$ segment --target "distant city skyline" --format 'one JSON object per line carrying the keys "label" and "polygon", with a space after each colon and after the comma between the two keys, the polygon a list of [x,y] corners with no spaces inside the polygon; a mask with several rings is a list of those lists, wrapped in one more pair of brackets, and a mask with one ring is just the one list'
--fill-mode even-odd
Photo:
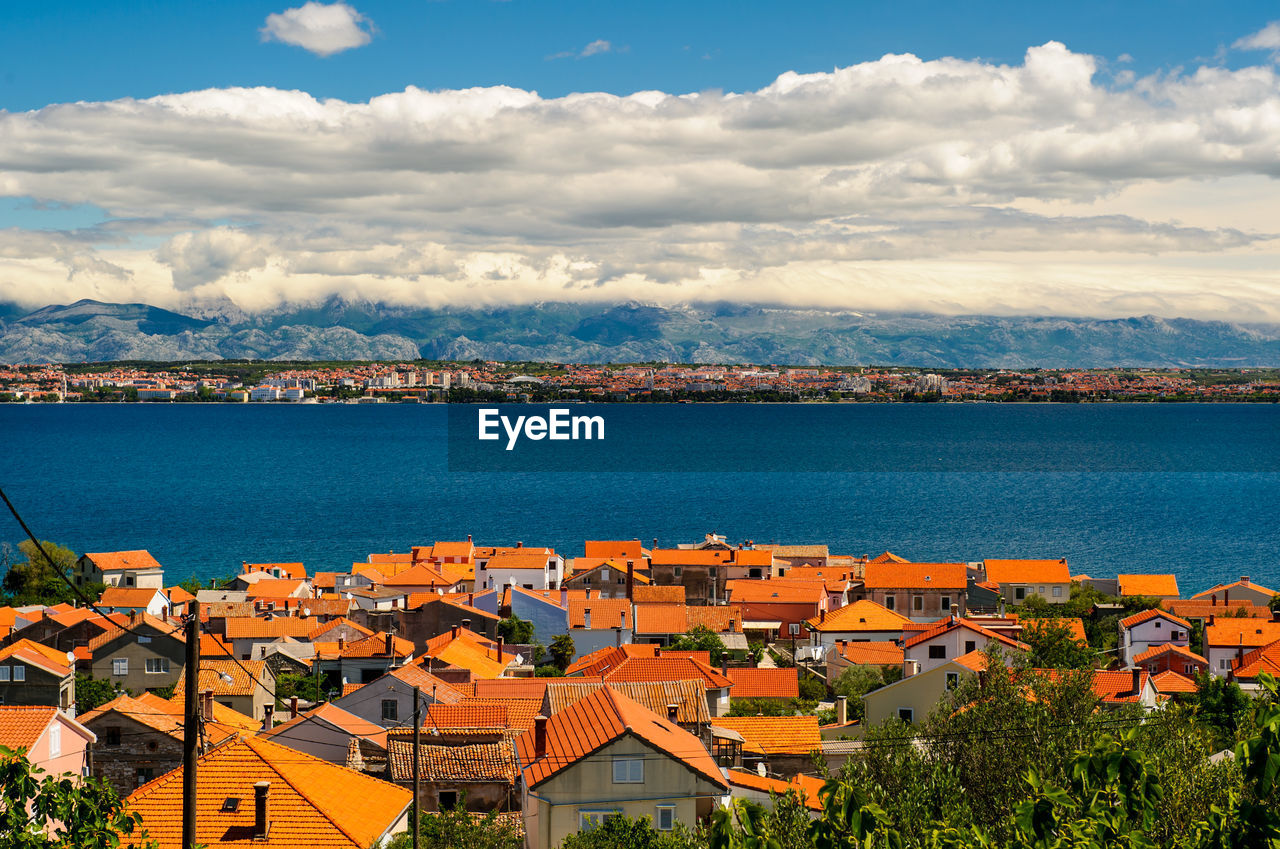
{"label": "distant city skyline", "polygon": [[569,301],[681,303],[716,300],[875,311],[1110,317],[1140,315],[1280,323],[1280,209],[1274,179],[1280,171],[1280,20],[1271,4],[1083,3],[1064,11],[999,4],[701,3],[635,5],[461,1],[408,3],[8,4],[0,34],[0,299],[31,307],[86,298],[172,307],[229,299],[249,311],[331,295],[427,306]]}

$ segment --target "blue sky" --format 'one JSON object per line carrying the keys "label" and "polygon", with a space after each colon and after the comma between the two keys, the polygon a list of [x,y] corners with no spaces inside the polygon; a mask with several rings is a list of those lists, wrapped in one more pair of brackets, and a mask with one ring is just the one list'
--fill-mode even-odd
{"label": "blue sky", "polygon": [[877,312],[1116,317],[1150,315],[1280,323],[1280,7],[1273,2],[1078,2],[1071,4],[970,2],[555,2],[551,0],[100,2],[6,1],[0,13],[0,298],[35,307],[87,297],[198,311],[233,304],[249,311],[343,295],[406,305],[730,301]]}
{"label": "blue sky", "polygon": [[[258,32],[268,14],[281,11],[288,3],[233,0],[206,2],[6,0],[0,27],[0,109],[27,110],[58,102],[140,97],[205,88],[260,85],[305,90],[317,96],[359,101],[411,85],[430,89],[511,84],[552,98],[573,91],[605,91],[620,94],[649,89],[682,92],[710,89],[753,90],[769,83],[782,71],[823,71],[906,51],[927,59],[948,56],[1017,64],[1028,46],[1054,40],[1109,60],[1128,54],[1137,73],[1193,64],[1280,16],[1275,3],[1247,2],[926,2],[724,2],[583,2],[579,0],[367,0],[352,4],[378,28],[372,44],[324,58],[281,43],[262,43]],[[609,41],[615,50],[581,59],[547,59],[555,54],[577,51],[597,40]],[[1227,55],[1226,65],[1238,64],[1249,57]]]}

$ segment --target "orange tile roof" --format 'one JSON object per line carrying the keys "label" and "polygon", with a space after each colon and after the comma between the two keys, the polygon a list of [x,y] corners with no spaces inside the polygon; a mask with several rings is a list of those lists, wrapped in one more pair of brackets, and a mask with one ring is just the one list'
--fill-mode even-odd
{"label": "orange tile roof", "polygon": [[534,569],[541,570],[546,568],[551,556],[550,551],[543,549],[538,549],[527,552],[522,551],[496,554],[486,563],[486,570],[513,569]]}
{"label": "orange tile roof", "polygon": [[[386,743],[386,729],[340,708],[328,701],[299,715],[260,734],[264,738],[271,739],[285,731],[307,723],[323,721],[353,736],[371,740],[384,748]],[[289,745],[286,741],[281,745]]]}
{"label": "orange tile roof", "polygon": [[1179,593],[1176,576],[1169,574],[1120,574],[1118,578],[1119,596],[1164,596],[1177,597]]}
{"label": "orange tile roof", "polygon": [[620,623],[625,628],[632,628],[631,603],[626,599],[605,599],[598,598],[589,600],[583,599],[570,599],[568,608],[569,624],[570,628],[585,628],[585,612],[590,609],[593,629],[605,629],[617,627]]}
{"label": "orange tile roof", "polygon": [[126,694],[122,694],[92,711],[80,715],[77,720],[86,725],[110,713],[115,713],[140,723],[162,733],[180,738],[183,725],[182,708],[160,699],[161,704],[141,701]]}
{"label": "orange tile roof", "polygon": [[903,564],[911,562],[891,552],[886,551],[879,555],[868,562],[872,564],[891,563],[896,563]]}
{"label": "orange tile roof", "polygon": [[618,647],[605,647],[582,656],[568,666],[565,671],[566,675],[577,675],[598,676],[605,670],[615,667],[630,657],[639,657],[656,658],[658,654],[658,646],[651,644],[625,644]]}
{"label": "orange tile roof", "polygon": [[1134,664],[1142,664],[1167,654],[1172,654],[1205,666],[1209,663],[1207,659],[1193,652],[1189,648],[1169,643],[1153,646],[1142,652],[1133,658]]}
{"label": "orange tile roof", "polygon": [[425,694],[433,696],[436,701],[442,703],[458,703],[464,699],[464,694],[452,684],[417,666],[409,665],[400,667],[387,673],[387,675],[403,682],[412,687],[416,686]]}
{"label": "orange tile roof", "polygon": [[799,697],[798,686],[798,671],[794,668],[741,668],[729,667],[727,676],[733,685],[731,693],[733,698],[762,698],[795,699]]}
{"label": "orange tile roof", "polygon": [[180,586],[175,585],[167,588],[164,590],[173,604],[181,604],[195,600],[195,596],[188,592]]}
{"label": "orange tile roof", "polygon": [[871,563],[867,565],[863,585],[868,589],[912,589],[961,590],[967,588],[967,569],[964,563]]}
{"label": "orange tile roof", "polygon": [[685,616],[688,630],[698,627],[705,627],[716,633],[739,633],[743,631],[743,612],[739,605],[730,604],[726,605],[685,606]]}
{"label": "orange tile roof", "polygon": [[465,700],[455,704],[441,704],[429,705],[423,714],[422,722],[423,728],[502,728],[508,725],[508,710],[504,704],[493,702],[476,702]]}
{"label": "orange tile roof", "polygon": [[1126,703],[1137,702],[1141,693],[1150,677],[1150,673],[1144,671],[1140,672],[1138,693],[1133,692],[1133,674],[1131,670],[1094,670],[1093,675],[1093,688],[1095,693],[1102,701],[1110,703]]}
{"label": "orange tile roof", "polygon": [[143,608],[147,607],[157,594],[164,591],[154,588],[132,588],[109,586],[103,592],[98,601],[98,607],[130,607]]}
{"label": "orange tile roof", "polygon": [[505,709],[508,717],[507,722],[511,729],[521,732],[533,727],[534,719],[542,709],[542,699],[515,697],[492,698],[488,697],[467,697],[462,704],[479,707],[488,706],[496,706]]}
{"label": "orange tile roof", "polygon": [[0,660],[6,660],[20,657],[24,659],[29,658],[35,660],[45,667],[58,670],[60,675],[69,673],[69,661],[66,652],[24,638],[0,649]]}
{"label": "orange tile roof", "polygon": [[315,641],[339,628],[344,629],[343,634],[357,633],[365,637],[370,636],[375,632],[345,617],[342,617],[316,626],[306,636],[309,641]]}
{"label": "orange tile roof", "polygon": [[[261,738],[244,738],[217,748],[198,759],[197,842],[209,845],[234,845],[276,847],[350,847],[364,849],[379,840],[403,815],[411,800],[410,791]],[[182,771],[181,767],[137,789],[127,800],[130,810],[141,815],[151,838],[157,841],[161,849],[180,849],[182,826]],[[269,832],[266,841],[254,841],[255,783],[269,781]],[[228,797],[240,800],[236,811],[223,810]]]}
{"label": "orange tile roof", "polygon": [[836,647],[840,655],[850,663],[856,665],[901,665],[904,660],[904,649],[895,642],[887,641],[863,641],[861,642],[843,642]]}
{"label": "orange tile roof", "polygon": [[1210,598],[1199,598],[1191,600],[1165,599],[1160,603],[1163,608],[1186,619],[1198,618],[1206,619],[1212,616],[1238,616],[1243,612],[1242,618],[1272,619],[1272,613],[1267,606],[1259,606],[1246,599],[1234,600],[1230,604],[1214,603]]}
{"label": "orange tile roof", "polygon": [[1131,615],[1120,620],[1119,625],[1124,628],[1132,628],[1139,624],[1158,618],[1177,624],[1190,630],[1191,625],[1188,621],[1160,608],[1154,608]]}
{"label": "orange tile roof", "polygon": [[727,775],[730,785],[772,794],[778,796],[795,793],[808,810],[817,812],[823,810],[823,805],[818,792],[825,783],[820,779],[808,776],[797,775],[786,781],[759,775],[757,772],[740,768],[730,768]]}
{"label": "orange tile roof", "polygon": [[490,680],[482,679],[474,682],[474,696],[485,698],[526,698],[542,700],[545,695],[548,684],[548,679],[533,678],[499,678]]}
{"label": "orange tile roof", "polygon": [[731,593],[730,600],[734,603],[746,603],[755,604],[768,603],[818,605],[826,596],[825,585],[821,582],[809,585],[780,580],[745,579],[728,581],[727,586]]}
{"label": "orange tile roof", "polygon": [[1065,624],[1070,632],[1077,642],[1087,645],[1088,641],[1083,621],[1077,617],[1066,617],[1062,618],[1046,618],[1042,619],[1030,618],[1020,619],[1023,629],[1023,633],[1036,630],[1046,623]]}
{"label": "orange tile roof", "polygon": [[451,587],[458,582],[457,579],[448,578],[437,569],[424,563],[420,563],[407,570],[387,579],[387,584],[397,587],[417,587],[446,588]]}
{"label": "orange tile roof", "polygon": [[589,540],[584,543],[584,555],[589,558],[617,558],[623,561],[629,559],[640,561],[644,555],[644,551],[641,541],[637,539],[624,541],[601,541]]}
{"label": "orange tile roof", "polygon": [[956,658],[953,662],[972,670],[980,672],[986,669],[988,665],[988,659],[986,653],[981,651],[976,650],[962,655]]}
{"label": "orange tile roof", "polygon": [[653,682],[660,681],[691,680],[702,680],[708,689],[728,688],[732,686],[732,682],[718,671],[697,659],[685,657],[663,657],[653,658],[631,657],[614,667],[600,672],[606,682],[619,681]]}
{"label": "orange tile roof", "polygon": [[[512,742],[508,737],[495,742],[479,742],[438,745],[432,744],[430,735],[420,738],[419,755],[419,768],[422,781],[457,783],[469,783],[473,782],[514,784],[519,771]],[[400,782],[411,779],[413,774],[413,756],[412,731],[407,734],[397,732],[389,735],[388,756],[391,780]]]}
{"label": "orange tile roof", "polygon": [[676,719],[678,724],[709,724],[712,720],[708,706],[705,687],[701,681],[691,680],[652,682],[610,682],[606,685],[601,679],[564,678],[552,680],[547,688],[544,706],[548,715],[558,713],[570,705],[605,686],[609,686],[659,715],[666,716],[670,705],[675,705],[677,710]]}
{"label": "orange tile roof", "polygon": [[450,558],[459,557],[472,558],[475,547],[471,541],[462,542],[436,541],[431,548],[431,556],[435,558]]}
{"label": "orange tile roof", "polygon": [[767,755],[802,754],[822,750],[817,716],[780,716],[774,717],[762,716],[738,717],[720,716],[713,720],[713,725],[739,733],[747,743],[764,751]]}
{"label": "orange tile roof", "polygon": [[[384,632],[379,632],[361,640],[346,643],[340,655],[345,658],[365,658],[388,657],[386,646],[388,634]],[[391,656],[404,658],[413,655],[415,647],[413,641],[398,637],[392,636],[392,652]]]}
{"label": "orange tile roof", "polygon": [[227,640],[254,640],[271,641],[286,636],[296,638],[308,637],[316,627],[314,620],[290,616],[276,616],[271,619],[252,617],[228,617],[225,621],[225,635]]}
{"label": "orange tile roof", "polygon": [[1232,676],[1246,680],[1256,678],[1260,672],[1265,671],[1275,675],[1280,675],[1280,639],[1246,653],[1238,662],[1233,662]]}
{"label": "orange tile roof", "polygon": [[1195,594],[1190,598],[1195,599],[1210,599],[1213,595],[1218,594],[1238,588],[1252,590],[1264,594],[1272,596],[1276,595],[1277,591],[1266,588],[1250,580],[1250,582],[1238,581],[1227,584],[1218,584],[1205,591]]}
{"label": "orange tile roof", "polygon": [[[252,696],[258,688],[265,669],[265,661],[244,661],[209,659],[201,658],[198,685],[200,691],[211,689],[215,696]],[[174,688],[175,693],[184,693],[186,671],[184,667]],[[231,677],[230,684],[224,679],[224,675]]]}
{"label": "orange tile roof", "polygon": [[516,654],[503,650],[501,659],[497,658],[497,647],[495,642],[464,628],[460,628],[456,637],[449,631],[427,641],[426,648],[415,664],[421,665],[429,658],[450,665],[469,669],[474,676],[481,678],[499,678],[516,658]]}
{"label": "orange tile roof", "polygon": [[278,579],[271,578],[258,581],[250,585],[246,591],[247,600],[285,598],[293,597],[302,585],[302,581],[294,579]]}
{"label": "orange tile roof", "polygon": [[686,606],[683,601],[677,604],[663,604],[651,603],[636,605],[635,611],[636,623],[635,631],[639,634],[683,634],[688,628],[688,618],[686,612]]}
{"label": "orange tile roof", "polygon": [[733,564],[740,566],[773,566],[773,551],[766,549],[738,549],[733,552]]}
{"label": "orange tile roof", "polygon": [[651,603],[677,603],[682,604],[686,602],[686,591],[682,585],[664,586],[637,586],[633,588],[632,598],[637,605]]}
{"label": "orange tile roof", "polygon": [[287,563],[245,563],[242,567],[242,574],[251,574],[257,572],[265,572],[270,573],[278,569],[281,575],[296,579],[303,579],[307,576],[304,564],[300,562],[289,562]]}
{"label": "orange tile roof", "polygon": [[162,567],[147,550],[133,550],[129,551],[87,553],[82,556],[88,558],[100,571],[161,569]]}
{"label": "orange tile roof", "polygon": [[653,549],[651,556],[651,562],[653,566],[666,566],[670,565],[691,566],[701,566],[722,565],[732,562],[732,551],[711,549],[706,550],[692,549]]}
{"label": "orange tile roof", "polygon": [[1195,693],[1198,689],[1194,680],[1174,671],[1166,671],[1156,674],[1151,680],[1157,691],[1162,694],[1183,693]]}
{"label": "orange tile roof", "polygon": [[881,632],[901,630],[905,624],[910,622],[909,618],[890,610],[875,602],[863,599],[829,612],[824,616],[814,617],[805,622],[809,629],[821,632],[855,632],[866,631]]}
{"label": "orange tile roof", "polygon": [[336,578],[339,573],[335,571],[323,571],[314,573],[312,577],[312,586],[316,588],[329,589],[334,589],[336,586]]}
{"label": "orange tile roof", "polygon": [[57,708],[52,706],[30,706],[2,705],[0,709],[0,744],[13,750],[28,749],[38,740],[57,713]]}
{"label": "orange tile roof", "polygon": [[952,622],[949,617],[933,625],[927,630],[919,632],[905,641],[904,648],[913,647],[957,628],[963,628],[979,634],[987,638],[996,640],[1012,648],[1027,650],[1031,648],[1025,644],[1010,638],[996,631],[991,630],[966,619],[960,618]]}
{"label": "orange tile roof", "polygon": [[697,737],[610,687],[603,687],[598,691],[579,700],[547,720],[545,755],[538,757],[535,750],[534,731],[527,731],[518,738],[518,754],[527,788],[533,789],[568,767],[588,757],[624,735],[634,736],[659,752],[666,754],[700,777],[724,789],[728,786],[715,762]]}
{"label": "orange tile roof", "polygon": [[1066,559],[994,559],[984,561],[987,579],[999,583],[1030,583],[1034,584],[1067,583],[1071,580]]}

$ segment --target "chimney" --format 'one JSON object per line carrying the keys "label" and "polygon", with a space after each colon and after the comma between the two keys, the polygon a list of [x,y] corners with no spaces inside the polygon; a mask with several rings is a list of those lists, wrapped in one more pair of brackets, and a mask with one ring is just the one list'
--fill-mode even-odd
{"label": "chimney", "polygon": [[1132,690],[1135,695],[1139,695],[1141,692],[1141,668],[1135,667],[1132,671]]}
{"label": "chimney", "polygon": [[1240,576],[1239,583],[1246,585],[1250,585],[1250,576]]}
{"label": "chimney", "polygon": [[733,617],[728,620],[728,632],[733,634],[736,630],[736,621]]}
{"label": "chimney", "polygon": [[200,714],[205,721],[213,721],[213,689],[206,689],[200,692]]}
{"label": "chimney", "polygon": [[1215,623],[1216,615],[1211,614],[1208,620],[1208,626],[1213,626]]}
{"label": "chimney", "polygon": [[910,659],[905,659],[903,667],[903,678],[911,677],[917,673],[918,665],[918,661]]}
{"label": "chimney", "polygon": [[1217,597],[1216,593],[1211,596],[1211,606],[1216,608],[1217,604]]}
{"label": "chimney", "polygon": [[138,612],[136,609],[130,610],[129,619],[131,625],[136,625],[138,618]]}
{"label": "chimney", "polygon": [[471,618],[465,618],[461,620],[461,627],[470,630],[471,626]]}
{"label": "chimney", "polygon": [[848,723],[848,712],[847,707],[848,697],[841,695],[836,698],[836,723],[842,726]]}
{"label": "chimney", "polygon": [[622,637],[623,629],[620,627],[616,629],[615,628],[616,646],[620,648],[622,644]]}
{"label": "chimney", "polygon": [[290,718],[295,719],[298,715],[298,707],[299,701],[297,696],[291,696],[290,701]]}
{"label": "chimney", "polygon": [[954,603],[950,605],[950,613],[953,623],[958,617],[958,604]]}
{"label": "chimney", "polygon": [[389,632],[385,634],[385,653],[389,656],[393,656],[394,650],[394,639],[392,634]]}
{"label": "chimney", "polygon": [[269,795],[270,781],[261,781],[254,784],[255,800],[254,840],[267,840],[269,828]]}
{"label": "chimney", "polygon": [[459,631],[460,629],[459,625],[454,624],[451,629],[451,637],[455,640],[459,635]]}
{"label": "chimney", "polygon": [[166,605],[162,607],[162,614],[161,618],[167,620],[169,616],[169,607]]}
{"label": "chimney", "polygon": [[1224,589],[1224,606],[1229,605],[1229,589]]}
{"label": "chimney", "polygon": [[584,629],[591,629],[591,610],[588,606],[588,608],[584,608]]}
{"label": "chimney", "polygon": [[730,655],[726,650],[721,653],[721,674],[727,678],[727,673]]}
{"label": "chimney", "polygon": [[345,648],[345,638],[340,635],[337,640],[339,653],[343,652]]}
{"label": "chimney", "polygon": [[634,560],[628,559],[627,564],[626,593],[626,597],[629,601],[633,598],[634,582]]}
{"label": "chimney", "polygon": [[619,620],[619,629],[626,629],[626,611],[624,610],[620,611]]}
{"label": "chimney", "polygon": [[516,546],[516,548],[522,548],[523,546],[523,541],[517,541]]}
{"label": "chimney", "polygon": [[262,731],[270,731],[274,726],[273,719],[274,705],[270,704],[264,705],[264,714],[262,726]]}
{"label": "chimney", "polygon": [[467,534],[467,542],[472,544],[473,540],[473,539],[471,534]]}
{"label": "chimney", "polygon": [[499,635],[496,642],[496,659],[501,662],[503,653],[504,643],[503,636]]}
{"label": "chimney", "polygon": [[657,549],[658,547],[658,542],[659,542],[658,538],[653,538],[652,543],[651,550]]}
{"label": "chimney", "polygon": [[668,704],[666,707],[668,721],[674,724],[677,722],[678,710],[678,704]]}
{"label": "chimney", "polygon": [[546,753],[546,738],[547,724],[548,720],[546,716],[540,714],[534,718],[534,757],[537,759],[544,757]]}
{"label": "chimney", "polygon": [[825,623],[826,610],[822,609],[820,612],[820,625]]}
{"label": "chimney", "polygon": [[474,592],[468,593],[467,602],[467,606],[474,606]]}

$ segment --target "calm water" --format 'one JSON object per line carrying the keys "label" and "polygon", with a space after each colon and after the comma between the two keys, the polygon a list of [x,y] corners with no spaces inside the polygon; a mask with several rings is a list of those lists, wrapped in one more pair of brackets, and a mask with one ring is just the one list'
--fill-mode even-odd
{"label": "calm water", "polygon": [[[243,561],[303,561],[312,570],[344,569],[368,553],[472,535],[480,542],[550,545],[569,555],[581,553],[582,539],[637,538],[673,546],[715,530],[736,541],[826,542],[837,553],[876,553],[887,548],[916,561],[1066,556],[1074,573],[1174,572],[1185,594],[1243,574],[1273,586],[1280,582],[1280,405],[774,405],[598,406],[615,438],[581,462],[570,453],[531,472],[504,455],[508,471],[450,471],[448,414],[440,405],[0,405],[0,481],[38,535],[82,551],[148,548],[175,579],[230,574]],[[9,516],[0,516],[0,540],[18,542],[22,533]],[[484,468],[484,463],[454,457],[453,468]],[[472,437],[454,422],[454,442]],[[770,471],[788,463],[802,472]]]}

